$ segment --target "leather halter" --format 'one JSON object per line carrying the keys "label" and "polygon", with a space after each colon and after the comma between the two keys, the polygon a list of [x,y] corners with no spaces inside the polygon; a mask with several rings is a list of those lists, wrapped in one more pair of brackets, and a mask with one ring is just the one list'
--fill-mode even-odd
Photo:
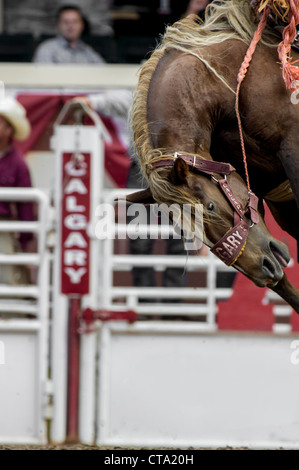
{"label": "leather halter", "polygon": [[[233,192],[226,179],[226,176],[236,170],[233,166],[227,163],[205,160],[195,156],[180,154],[176,152],[172,158],[166,158],[151,162],[151,167],[156,168],[168,166],[173,166],[175,161],[178,157],[185,161],[185,163],[195,171],[211,176],[212,180],[218,184],[220,189],[234,209],[234,227],[230,230],[212,247],[211,252],[223,261],[228,266],[233,265],[244,250],[249,232],[250,228],[259,221],[258,208],[258,198],[252,193],[248,191],[248,201],[245,209],[239,200],[235,197]],[[222,179],[217,179],[214,175],[215,173],[224,176]],[[245,219],[245,215],[250,222],[250,225]]]}

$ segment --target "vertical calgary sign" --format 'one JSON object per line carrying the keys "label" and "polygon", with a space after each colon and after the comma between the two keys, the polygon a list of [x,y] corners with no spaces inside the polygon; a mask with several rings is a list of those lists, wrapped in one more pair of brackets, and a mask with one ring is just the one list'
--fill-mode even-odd
{"label": "vertical calgary sign", "polygon": [[74,153],[62,153],[62,195],[61,218],[61,293],[66,295],[77,294],[84,295],[89,293],[90,242],[88,234],[88,228],[90,221],[90,204],[91,154],[82,152],[74,158]]}

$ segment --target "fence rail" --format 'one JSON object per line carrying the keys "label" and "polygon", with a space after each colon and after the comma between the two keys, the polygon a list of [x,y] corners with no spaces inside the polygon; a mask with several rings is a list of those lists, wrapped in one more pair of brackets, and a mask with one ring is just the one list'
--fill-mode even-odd
{"label": "fence rail", "polygon": [[[127,214],[119,213],[120,209],[124,211],[124,206],[118,209],[118,221],[115,220],[114,211],[110,212],[109,224],[102,236],[102,253],[105,272],[102,278],[101,290],[102,292],[100,304],[103,308],[110,310],[132,308],[140,314],[152,315],[195,316],[200,316],[210,325],[215,324],[215,318],[217,311],[217,300],[229,298],[232,292],[231,288],[217,288],[216,280],[218,273],[233,272],[233,268],[228,267],[210,253],[206,256],[193,256],[191,252],[184,255],[153,254],[149,255],[121,254],[115,252],[115,238],[127,240],[136,233],[132,220],[128,225],[124,224]],[[183,268],[184,272],[200,272],[205,274],[207,282],[196,287],[189,286],[176,288],[160,287],[142,287],[122,285],[115,285],[114,277],[116,272],[123,273],[139,267],[152,267],[157,273],[169,268]],[[150,225],[138,224],[138,235],[142,237],[150,236],[155,240],[163,240],[175,233],[172,227],[158,224]],[[116,198],[122,198],[135,190],[105,190],[102,204],[113,204]],[[182,301],[183,305],[172,301],[173,298],[178,298]],[[146,298],[146,303],[141,302]]]}

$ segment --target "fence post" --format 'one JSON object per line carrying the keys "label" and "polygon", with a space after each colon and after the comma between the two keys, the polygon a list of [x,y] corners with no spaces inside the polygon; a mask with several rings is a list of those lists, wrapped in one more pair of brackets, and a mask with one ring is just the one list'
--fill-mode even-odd
{"label": "fence post", "polygon": [[[51,142],[56,158],[57,167],[56,176],[55,206],[57,213],[57,231],[55,253],[54,287],[53,340],[54,407],[53,412],[53,428],[52,439],[56,441],[71,440],[85,440],[80,431],[82,426],[78,419],[84,419],[85,414],[79,412],[82,401],[80,397],[80,384],[85,378],[79,378],[81,361],[85,362],[85,338],[79,338],[80,312],[83,307],[97,308],[98,269],[100,264],[97,259],[99,255],[98,244],[94,236],[95,210],[99,203],[103,187],[104,171],[104,156],[103,137],[107,132],[99,116],[84,104],[69,102],[63,108],[54,125],[54,135]],[[94,402],[94,389],[89,386],[90,396],[85,398],[88,404]],[[87,114],[93,125],[83,125],[83,118]],[[90,366],[95,376],[95,364],[90,356]],[[69,118],[75,118],[75,124],[68,124]],[[55,376],[58,382],[55,387]],[[90,431],[88,440],[92,437]],[[61,350],[58,355],[56,349]],[[62,327],[60,332],[58,325]]]}

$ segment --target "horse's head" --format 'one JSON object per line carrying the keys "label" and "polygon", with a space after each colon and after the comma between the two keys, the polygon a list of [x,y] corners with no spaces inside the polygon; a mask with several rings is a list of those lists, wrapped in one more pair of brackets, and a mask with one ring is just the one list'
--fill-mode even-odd
{"label": "horse's head", "polygon": [[[195,165],[195,171],[191,171],[187,155],[185,159],[177,157],[174,162],[162,160],[156,163],[155,167],[165,167],[164,175],[170,183],[185,194],[190,195],[190,201],[195,201],[202,206],[203,222],[203,242],[212,249],[213,253],[227,264],[233,266],[260,287],[274,287],[282,278],[284,274],[283,269],[288,265],[289,255],[286,245],[271,236],[257,207],[257,200],[252,201],[246,185],[242,178],[235,172],[231,165],[198,159]],[[151,188],[128,197],[128,202],[141,202],[148,203],[161,202],[154,191],[155,199],[152,195]],[[169,205],[180,202],[170,198],[168,202]],[[166,165],[174,164],[170,170]],[[194,157],[189,157],[190,161]]]}
{"label": "horse's head", "polygon": [[[191,171],[184,161],[179,159],[175,164],[171,173],[176,179],[177,183],[185,186],[198,200],[203,206],[204,234],[204,243],[210,247],[216,256],[226,263],[233,266],[244,274],[260,287],[273,286],[279,282],[284,274],[283,270],[289,262],[289,254],[287,246],[274,238],[268,230],[264,222],[262,214],[258,210],[256,206],[249,208],[250,195],[243,179],[233,170],[224,179],[222,174],[214,174],[210,177]],[[220,184],[225,185],[221,189]]]}

